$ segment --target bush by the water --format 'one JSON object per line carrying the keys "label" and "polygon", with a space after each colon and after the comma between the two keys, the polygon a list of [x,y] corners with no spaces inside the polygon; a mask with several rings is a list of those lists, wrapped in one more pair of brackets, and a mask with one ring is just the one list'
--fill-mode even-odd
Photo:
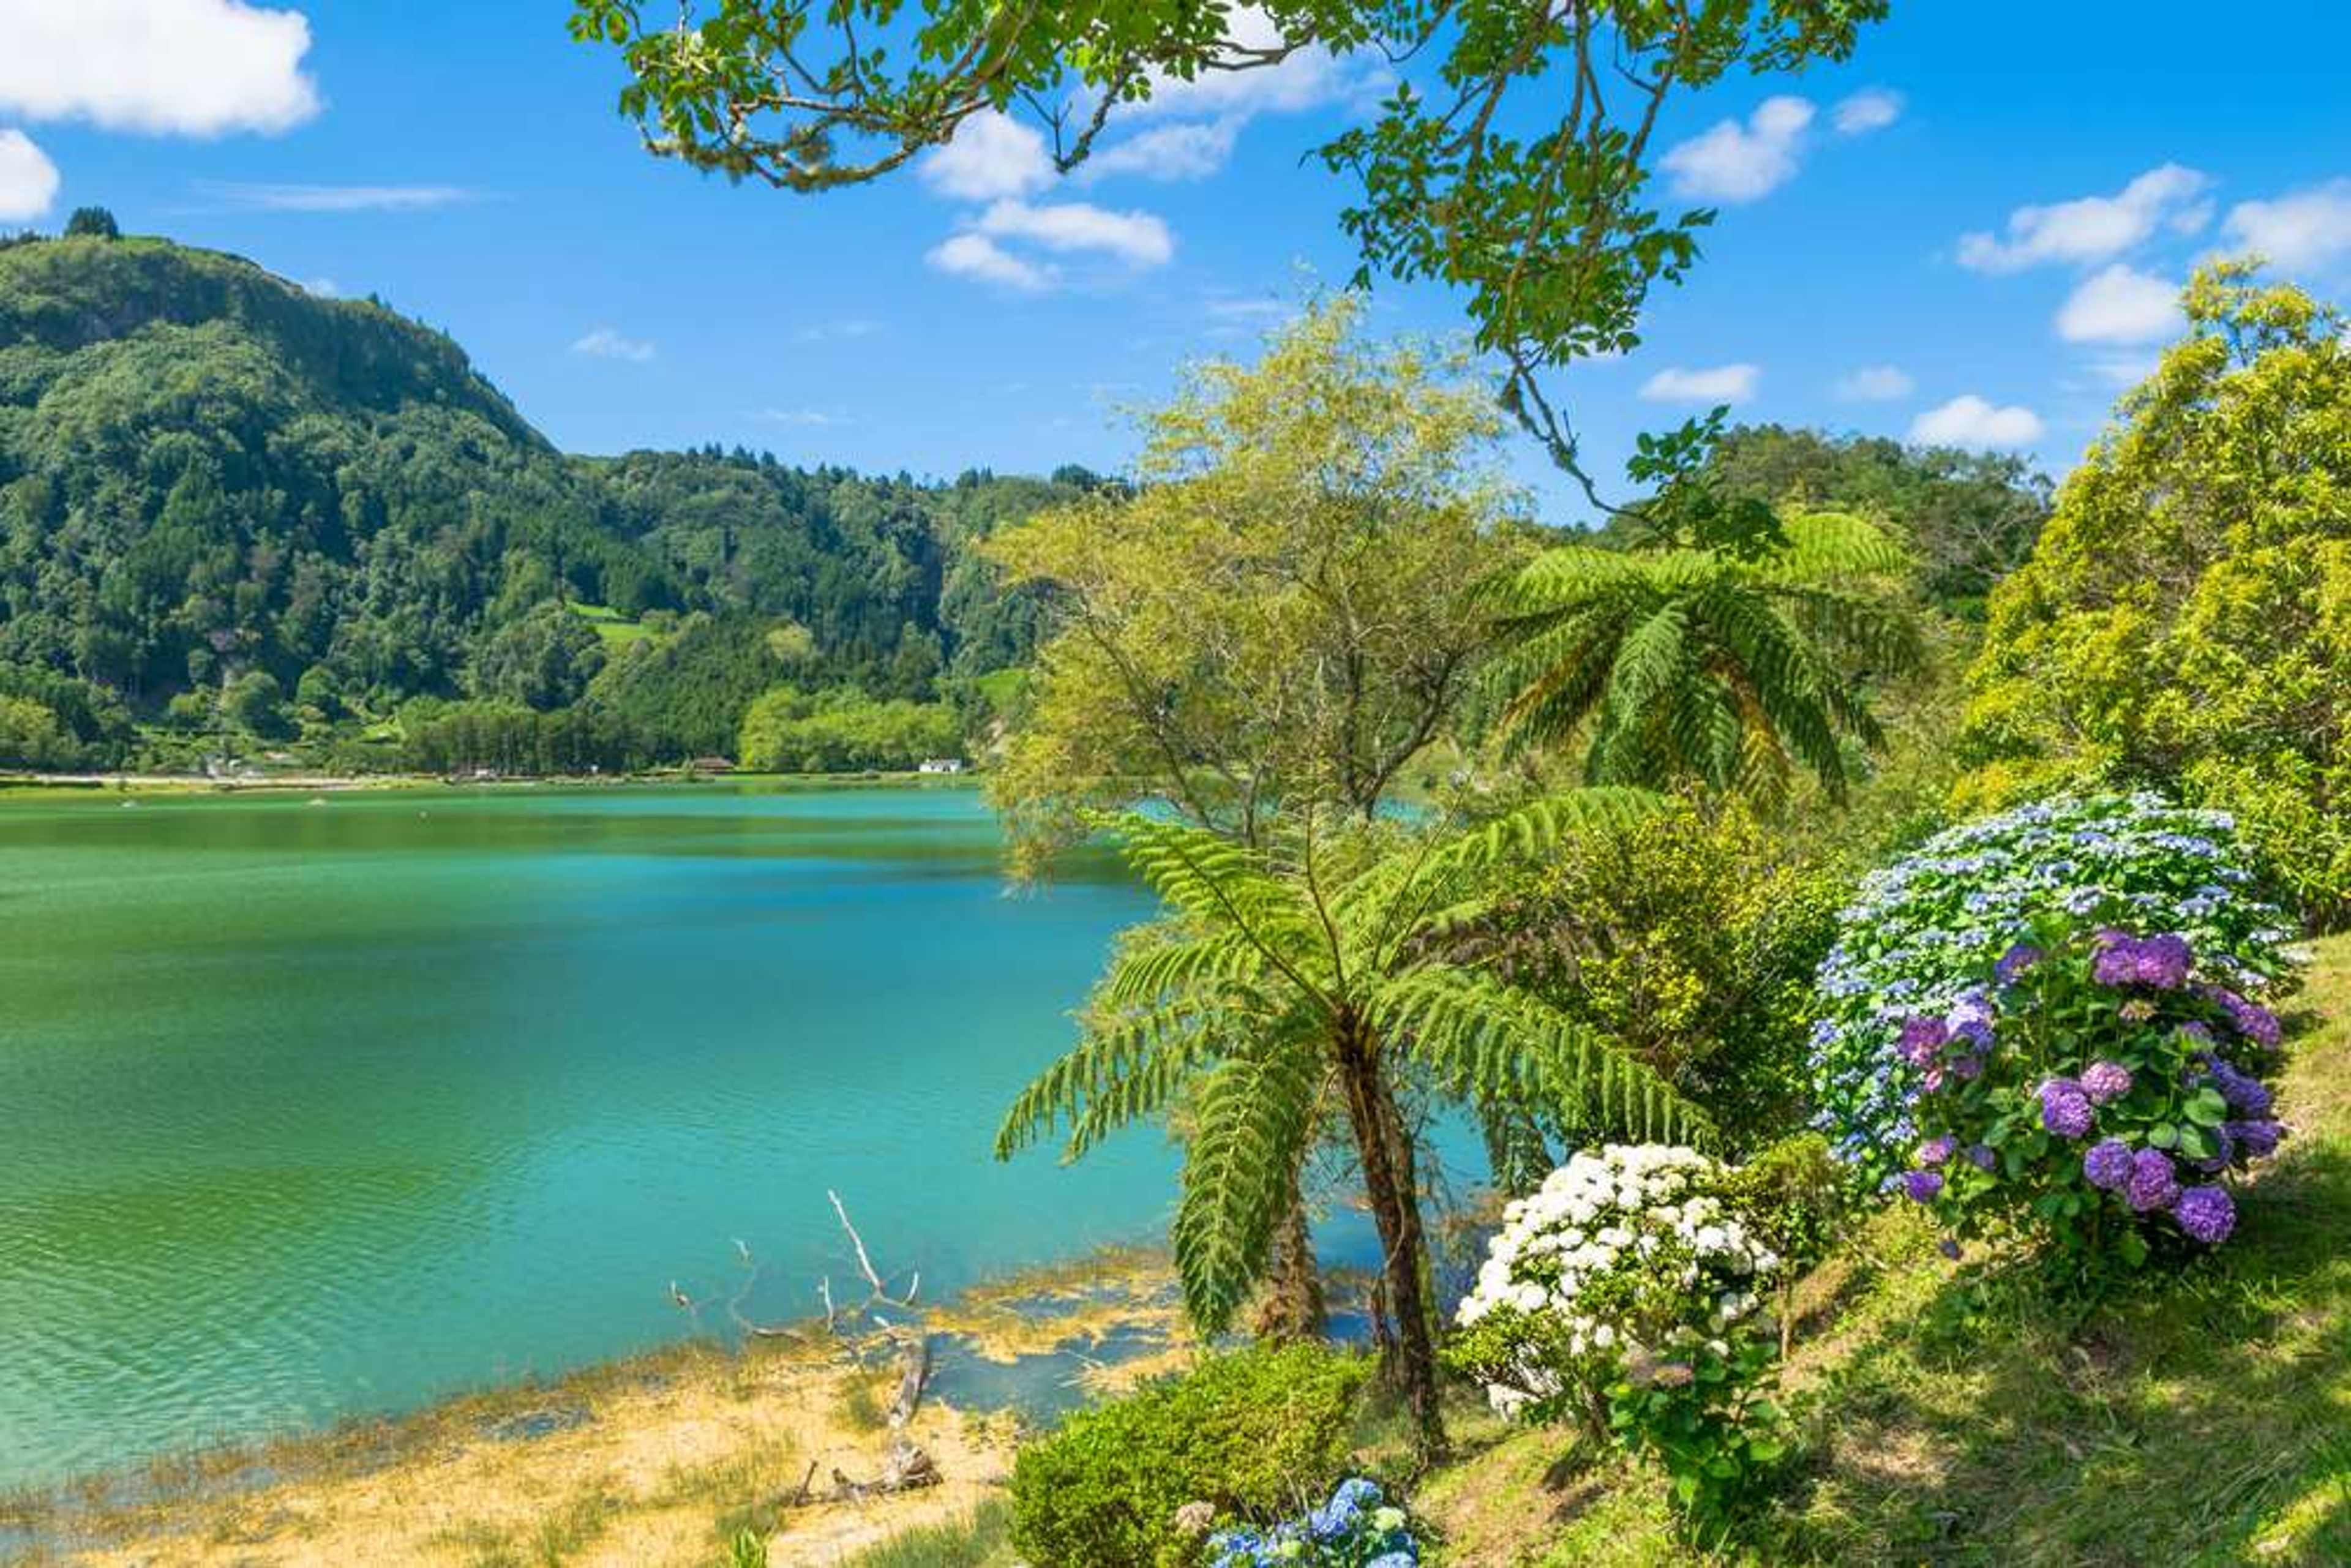
{"label": "bush by the water", "polygon": [[2055,1258],[2084,1277],[2146,1261],[2151,1239],[2218,1245],[2233,1230],[2237,1212],[2224,1176],[2274,1151],[2283,1134],[2264,1078],[2276,1068],[2282,1029],[2274,1014],[2231,988],[2234,974],[2201,971],[2189,941],[2173,933],[2144,936],[2051,924],[2008,953],[1949,1013],[1921,1013],[1906,1023],[1899,1050],[1923,1079],[1917,1116],[1925,1137],[1902,1181],[1910,1198],[1932,1207],[1959,1237],[2001,1226],[2053,1243]]}
{"label": "bush by the water", "polygon": [[1210,1504],[1215,1522],[1273,1521],[1296,1510],[1301,1499],[1322,1495],[1344,1474],[1353,1414],[1370,1364],[1359,1357],[1309,1344],[1279,1349],[1253,1348],[1211,1358],[1186,1375],[1149,1384],[1125,1397],[1078,1412],[1055,1431],[1020,1448],[1012,1477],[1014,1544],[1039,1568],[1092,1568],[1104,1564],[1175,1568],[1207,1561],[1207,1531],[1189,1529],[1176,1515],[1190,1503]]}
{"label": "bush by the water", "polygon": [[2258,996],[2287,971],[2281,948],[2294,935],[2283,912],[2261,895],[2226,813],[2177,808],[2150,794],[2058,798],[1947,830],[1898,863],[1865,877],[1857,899],[1842,915],[1839,940],[1818,972],[1811,1064],[1816,1124],[1872,1185],[1899,1170],[1918,1136],[1912,1103],[1923,1075],[1898,1052],[1902,1030],[1913,1016],[1948,1012],[2040,920],[2061,915],[2131,930],[2179,933],[2192,943],[2211,972],[2242,993]]}

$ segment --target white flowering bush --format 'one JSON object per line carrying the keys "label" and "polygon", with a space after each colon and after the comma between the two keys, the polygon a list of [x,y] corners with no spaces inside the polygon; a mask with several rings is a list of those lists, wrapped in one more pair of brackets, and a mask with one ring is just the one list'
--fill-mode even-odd
{"label": "white flowering bush", "polygon": [[1777,1346],[1759,1310],[1783,1261],[1727,1199],[1733,1172],[1688,1147],[1614,1145],[1577,1154],[1529,1197],[1510,1205],[1473,1290],[1460,1304],[1447,1361],[1484,1385],[1497,1411],[1526,1421],[1577,1420],[1663,1460],[1682,1506],[1694,1516],[1719,1516],[1759,1468],[1779,1455],[1778,1414],[1762,1396]]}
{"label": "white flowering bush", "polygon": [[1841,915],[1838,938],[1817,975],[1809,1071],[1815,1124],[1868,1186],[1890,1181],[1919,1137],[1914,1109],[1924,1075],[1900,1051],[1903,1029],[1914,1019],[1959,1009],[1983,976],[2043,919],[2060,915],[2134,932],[2174,932],[2186,937],[2220,981],[2255,999],[2275,992],[2293,967],[2283,949],[2294,935],[2287,916],[2261,895],[2227,813],[2179,808],[2150,793],[2059,799],[2034,803],[1948,830],[1901,861],[1865,878],[1856,899]]}

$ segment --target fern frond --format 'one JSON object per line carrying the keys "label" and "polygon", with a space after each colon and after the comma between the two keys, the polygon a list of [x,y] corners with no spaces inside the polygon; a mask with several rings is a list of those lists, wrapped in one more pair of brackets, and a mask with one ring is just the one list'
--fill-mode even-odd
{"label": "fern frond", "polygon": [[1196,1098],[1171,1241],[1187,1313],[1203,1336],[1221,1333],[1265,1269],[1271,1236],[1290,1200],[1294,1175],[1311,1134],[1321,1071],[1320,1056],[1279,1032],[1249,1053],[1228,1058],[1208,1073]]}
{"label": "fern frond", "polygon": [[[993,1153],[1003,1160],[1051,1133],[1066,1119],[1074,1128],[1085,1121],[1098,1102],[1107,1108],[1095,1124],[1100,1131],[1141,1115],[1165,1101],[1153,1099],[1167,1072],[1185,1073],[1213,1055],[1217,1043],[1216,1004],[1204,998],[1190,998],[1088,1029],[1076,1047],[1052,1063],[1015,1098],[998,1131]],[[1099,1130],[1087,1142],[1098,1141]]]}

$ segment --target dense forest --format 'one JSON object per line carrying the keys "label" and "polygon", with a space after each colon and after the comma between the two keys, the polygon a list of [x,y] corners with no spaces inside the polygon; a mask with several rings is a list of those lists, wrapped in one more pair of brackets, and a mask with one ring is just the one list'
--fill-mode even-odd
{"label": "dense forest", "polygon": [[89,225],[57,239],[25,236],[0,248],[0,764],[189,766],[204,757],[287,747],[338,767],[622,768],[734,752],[752,700],[786,683],[825,694],[830,710],[909,702],[970,723],[985,719],[984,675],[1022,664],[1035,643],[1040,609],[1032,595],[1002,592],[971,545],[1003,522],[1081,495],[1098,482],[1074,468],[1040,481],[969,473],[947,484],[789,466],[738,448],[580,459],[559,453],[441,335],[372,300],[319,298],[239,258]]}

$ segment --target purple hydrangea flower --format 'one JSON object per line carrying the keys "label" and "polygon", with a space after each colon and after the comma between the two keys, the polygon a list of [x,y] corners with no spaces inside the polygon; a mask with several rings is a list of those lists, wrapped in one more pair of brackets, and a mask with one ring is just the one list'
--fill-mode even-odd
{"label": "purple hydrangea flower", "polygon": [[2163,1152],[2152,1149],[2141,1149],[2133,1155],[2133,1170],[2124,1194],[2133,1208],[2141,1213],[2168,1209],[2177,1198],[2179,1189],[2172,1162]]}
{"label": "purple hydrangea flower", "polygon": [[1963,1054],[1954,1058],[1947,1064],[1949,1072],[1953,1076],[1963,1081],[1971,1081],[1980,1076],[1986,1064],[1981,1057],[1971,1054]]}
{"label": "purple hydrangea flower", "polygon": [[1913,1065],[1921,1068],[1928,1066],[1948,1040],[1948,1028],[1940,1018],[1920,1015],[1906,1020],[1901,1030],[1899,1053]]}
{"label": "purple hydrangea flower", "polygon": [[2182,1229],[2191,1238],[2210,1246],[2225,1240],[2233,1228],[2236,1217],[2232,1200],[2225,1189],[2216,1184],[2189,1187],[2179,1195],[2173,1212]]}
{"label": "purple hydrangea flower", "polygon": [[1923,1205],[1930,1203],[1941,1193],[1945,1178],[1938,1171],[1920,1169],[1904,1173],[1902,1182],[1907,1196],[1913,1201]]}
{"label": "purple hydrangea flower", "polygon": [[2177,990],[2186,985],[2192,960],[2192,950],[2184,936],[2172,933],[2140,938],[2110,928],[2097,933],[2097,951],[2093,961],[2092,977],[2099,984],[2111,987],[2142,986],[2156,989]]}
{"label": "purple hydrangea flower", "polygon": [[2212,1155],[2194,1162],[2196,1169],[2208,1174],[2216,1174],[2225,1170],[2235,1160],[2236,1145],[2233,1137],[2225,1125],[2212,1130],[2210,1134],[2216,1146]]}
{"label": "purple hydrangea flower", "polygon": [[2012,984],[2019,975],[2042,960],[2045,956],[2039,948],[2028,943],[2017,942],[2007,950],[1995,964],[1995,977],[2001,985]]}
{"label": "purple hydrangea flower", "polygon": [[2127,1092],[2133,1085],[2133,1076],[2126,1066],[2109,1060],[2100,1060],[2090,1064],[2083,1072],[2080,1081],[2082,1092],[2093,1105],[2104,1104]]}
{"label": "purple hydrangea flower", "polygon": [[2205,994],[2226,1012],[2238,1033],[2264,1047],[2274,1048],[2282,1040],[2282,1028],[2274,1012],[2224,988],[2206,987]]}
{"label": "purple hydrangea flower", "polygon": [[1928,1167],[1940,1167],[1951,1158],[1957,1148],[1957,1139],[1951,1135],[1944,1134],[1929,1140],[1921,1146],[1918,1156],[1921,1166]]}
{"label": "purple hydrangea flower", "polygon": [[2249,1119],[2265,1115],[2271,1108],[2273,1097],[2267,1087],[2224,1059],[2214,1057],[2210,1059],[2208,1070],[2210,1080],[2231,1110]]}
{"label": "purple hydrangea flower", "polygon": [[2039,1092],[2043,1128],[2063,1137],[2076,1138],[2085,1135],[2091,1129],[2094,1120],[2092,1106],[2080,1083],[2069,1079],[2049,1080],[2041,1086]]}
{"label": "purple hydrangea flower", "polygon": [[2084,1156],[2083,1166],[2085,1176],[2094,1186],[2109,1191],[2121,1191],[2129,1184],[2135,1173],[2133,1151],[2118,1139],[2107,1138],[2093,1145]]}
{"label": "purple hydrangea flower", "polygon": [[2283,1134],[2283,1128],[2273,1119],[2232,1120],[2224,1124],[2223,1130],[2244,1159],[2266,1157],[2274,1153]]}
{"label": "purple hydrangea flower", "polygon": [[1965,1154],[1968,1160],[1979,1169],[1988,1173],[1993,1170],[1997,1163],[1997,1153],[1988,1145],[1978,1143],[1969,1146]]}
{"label": "purple hydrangea flower", "polygon": [[1945,1258],[1952,1261],[1959,1261],[1962,1255],[1960,1245],[1957,1240],[1949,1238],[1944,1238],[1938,1242],[1938,1250]]}

